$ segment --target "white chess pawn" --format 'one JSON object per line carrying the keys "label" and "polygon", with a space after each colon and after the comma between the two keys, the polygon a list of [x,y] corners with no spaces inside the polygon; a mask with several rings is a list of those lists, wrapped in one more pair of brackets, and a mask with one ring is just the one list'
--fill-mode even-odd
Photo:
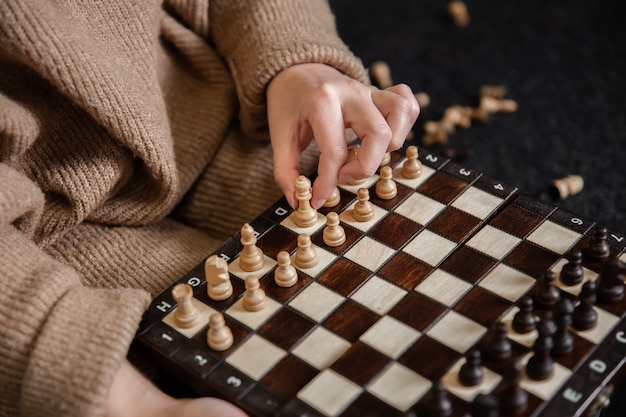
{"label": "white chess pawn", "polygon": [[198,324],[200,317],[199,311],[193,302],[193,290],[191,286],[184,283],[176,285],[172,290],[172,296],[178,305],[174,314],[174,323],[181,328],[191,328]]}
{"label": "white chess pawn", "polygon": [[220,313],[212,313],[209,319],[209,328],[207,334],[207,342],[210,348],[215,351],[223,351],[228,349],[232,346],[234,338],[231,330],[225,323],[224,316]]}
{"label": "white chess pawn", "polygon": [[335,188],[324,204],[323,206],[328,208],[337,206],[340,202],[341,198],[340,191],[338,187],[335,187]]}
{"label": "white chess pawn", "polygon": [[421,170],[422,170],[420,161],[418,159],[418,150],[416,146],[412,145],[407,148],[406,153],[406,159],[403,164],[402,169],[402,174],[405,178],[412,179],[419,177],[421,174]]}
{"label": "white chess pawn", "polygon": [[245,280],[245,287],[246,289],[242,298],[242,304],[244,309],[248,311],[254,312],[259,311],[263,309],[265,304],[265,294],[264,290],[260,288],[259,278],[255,276],[248,276]]}
{"label": "white chess pawn", "polygon": [[274,274],[275,282],[278,286],[283,287],[290,287],[296,284],[298,280],[297,272],[294,266],[292,265],[290,256],[287,251],[280,251],[277,256],[278,265],[276,269]]}
{"label": "white chess pawn", "polygon": [[388,165],[391,161],[391,154],[390,152],[386,152],[383,157],[379,165],[381,167]]}
{"label": "white chess pawn", "polygon": [[207,293],[210,298],[216,301],[221,301],[230,297],[233,293],[233,289],[228,270],[228,265],[226,261],[217,255],[211,255],[205,262],[204,268],[207,285]]}
{"label": "white chess pawn", "polygon": [[262,251],[256,246],[257,240],[253,228],[247,223],[241,228],[241,238],[240,240],[243,246],[242,250],[239,257],[239,262],[240,268],[244,271],[251,272],[256,271],[262,268],[264,264],[264,256]]}
{"label": "white chess pawn", "polygon": [[311,195],[311,182],[306,176],[300,175],[295,182],[296,196],[299,203],[297,208],[293,215],[293,221],[297,226],[305,228],[313,226],[317,220],[317,211],[313,209],[310,203]]}
{"label": "white chess pawn", "polygon": [[330,212],[327,216],[326,226],[323,232],[323,240],[325,244],[331,247],[337,247],[342,245],[346,241],[346,237],[345,232],[343,228],[340,224],[339,215],[335,212]]}
{"label": "white chess pawn", "polygon": [[369,192],[367,188],[360,188],[357,192],[357,201],[354,207],[353,211],[353,215],[354,219],[360,222],[365,222],[371,220],[374,216],[374,209],[373,204],[369,201],[370,199]]}
{"label": "white chess pawn", "polygon": [[298,267],[305,269],[310,268],[316,265],[318,261],[317,253],[312,245],[310,237],[308,234],[300,234],[298,237],[298,248],[295,254],[295,262]]}
{"label": "white chess pawn", "polygon": [[[346,164],[355,159],[357,159],[359,150],[360,148],[360,144],[356,144],[350,145],[348,148],[348,155],[346,160]],[[366,181],[366,178],[362,178],[364,179],[354,180],[347,183],[349,185],[357,185],[362,183]]]}
{"label": "white chess pawn", "polygon": [[385,166],[381,168],[380,173],[381,179],[377,182],[376,187],[376,193],[378,197],[384,200],[389,200],[395,198],[397,194],[397,185],[393,179],[393,172],[391,166]]}

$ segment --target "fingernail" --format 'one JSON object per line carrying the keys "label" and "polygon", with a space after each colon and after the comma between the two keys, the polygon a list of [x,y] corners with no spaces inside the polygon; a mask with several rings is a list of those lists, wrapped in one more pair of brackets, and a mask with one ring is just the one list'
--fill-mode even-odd
{"label": "fingernail", "polygon": [[352,175],[344,174],[339,177],[339,182],[344,184],[349,183],[354,181],[354,177],[350,176]]}

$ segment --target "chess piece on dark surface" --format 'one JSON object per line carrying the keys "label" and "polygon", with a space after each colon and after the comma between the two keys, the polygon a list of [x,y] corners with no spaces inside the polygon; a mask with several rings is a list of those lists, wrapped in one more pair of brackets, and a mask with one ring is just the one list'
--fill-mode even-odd
{"label": "chess piece on dark surface", "polygon": [[557,303],[560,298],[560,292],[556,285],[556,275],[553,271],[549,270],[545,272],[545,273],[538,284],[535,292],[534,301],[534,305],[539,308],[549,310]]}
{"label": "chess piece on dark surface", "polygon": [[506,385],[499,398],[499,402],[501,414],[508,416],[513,416],[522,414],[528,408],[528,394],[522,389],[520,384],[522,379],[522,368],[520,360],[516,359],[506,371],[503,377],[504,382]]}
{"label": "chess piece on dark surface", "polygon": [[560,275],[560,279],[563,284],[570,286],[576,285],[581,283],[584,277],[584,273],[582,265],[582,253],[580,249],[575,249],[570,252],[568,259],[568,263],[563,266]]}
{"label": "chess piece on dark surface", "polygon": [[610,253],[610,248],[607,241],[608,237],[608,229],[604,226],[598,225],[594,230],[590,241],[585,253],[588,260],[592,262],[601,262],[605,261],[608,257]]}
{"label": "chess piece on dark surface", "polygon": [[556,331],[553,337],[553,341],[552,356],[560,356],[570,353],[574,347],[574,340],[569,327],[571,326],[573,320],[572,317],[574,310],[574,306],[571,300],[564,296],[555,306],[554,315],[554,321],[556,325]]}
{"label": "chess piece on dark surface", "polygon": [[596,326],[598,317],[594,307],[596,300],[596,282],[591,280],[583,284],[579,298],[579,304],[574,308],[572,327],[579,331],[589,330]]}
{"label": "chess piece on dark surface", "polygon": [[458,379],[461,384],[468,387],[476,386],[482,382],[483,376],[483,372],[481,364],[481,355],[479,349],[471,349],[466,352],[465,357],[466,361],[461,367],[458,374]]}
{"label": "chess piece on dark surface", "polygon": [[445,386],[439,381],[432,386],[431,395],[425,409],[426,416],[431,417],[448,417],[452,415],[453,409]]}
{"label": "chess piece on dark surface", "polygon": [[519,306],[519,310],[513,318],[512,323],[512,329],[517,333],[522,334],[526,334],[536,329],[536,321],[534,313],[534,307],[532,298],[529,296],[524,296],[520,301]]}
{"label": "chess piece on dark surface", "polygon": [[495,326],[491,337],[486,347],[486,352],[485,352],[489,359],[497,362],[501,362],[509,358],[512,353],[512,346],[507,334],[508,329],[506,323],[499,321]]}
{"label": "chess piece on dark surface", "polygon": [[626,278],[626,264],[622,261],[616,258],[607,260],[603,265],[598,278],[597,291],[597,297],[600,302],[610,304],[619,303],[624,297],[624,282]]}
{"label": "chess piece on dark surface", "polygon": [[552,318],[550,314],[546,314],[546,316],[537,324],[538,336],[532,348],[533,354],[529,359],[526,366],[526,373],[529,378],[536,381],[542,381],[548,379],[553,375],[554,369],[553,361],[551,355],[551,351],[554,345],[553,340],[553,336],[556,329]]}
{"label": "chess piece on dark surface", "polygon": [[489,394],[485,394],[479,393],[474,398],[471,405],[471,417],[499,417],[499,403],[497,398],[493,395]]}

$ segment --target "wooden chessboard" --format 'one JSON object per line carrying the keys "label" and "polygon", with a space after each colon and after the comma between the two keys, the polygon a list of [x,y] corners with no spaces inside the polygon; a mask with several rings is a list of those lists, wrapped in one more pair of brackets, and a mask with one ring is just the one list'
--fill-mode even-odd
{"label": "wooden chessboard", "polygon": [[[206,318],[213,312],[221,312],[234,335],[234,345],[225,352],[214,352],[206,346],[207,321],[192,329],[177,329],[172,319],[176,306],[169,289],[154,299],[145,315],[133,345],[201,395],[220,395],[255,416],[362,416],[425,415],[435,384],[442,382],[455,416],[469,415],[473,401],[480,393],[496,399],[507,388],[506,369],[514,361],[525,365],[538,331],[519,335],[510,328],[521,298],[535,293],[539,281],[549,269],[558,274],[572,248],[587,249],[596,224],[524,194],[514,188],[434,154],[421,151],[422,174],[416,179],[404,179],[399,171],[405,154],[393,154],[391,163],[399,193],[393,200],[380,200],[373,191],[378,174],[359,185],[341,186],[341,201],[336,207],[320,209],[317,224],[304,230],[294,224],[289,206],[283,198],[250,223],[258,238],[257,246],[265,253],[265,266],[257,274],[267,297],[265,309],[249,313],[240,306],[245,277],[250,274],[239,269],[237,257],[243,247],[238,233],[214,252],[228,262],[234,293],[228,300],[216,302],[208,298],[203,263],[172,284],[186,283],[194,287],[194,302]],[[575,417],[590,409],[621,371],[626,357],[626,300],[613,304],[596,303],[597,325],[589,331],[574,331],[574,352],[554,358],[554,374],[546,381],[532,381],[523,371],[520,387],[527,395],[525,416]],[[506,322],[513,354],[500,363],[484,355],[482,383],[473,387],[462,386],[456,377],[468,350],[485,350],[497,322]],[[299,233],[309,233],[320,259],[316,267],[298,270],[299,282],[291,288],[281,288],[274,283],[273,272],[279,251],[295,252]],[[335,249],[323,244],[322,233],[328,211],[338,212],[348,240]],[[357,223],[351,213],[358,187],[368,187],[375,210],[374,220]],[[626,236],[609,230],[610,255],[625,260]],[[584,260],[584,281],[596,280],[603,263]],[[583,284],[568,286],[557,280],[559,293],[575,302]]]}

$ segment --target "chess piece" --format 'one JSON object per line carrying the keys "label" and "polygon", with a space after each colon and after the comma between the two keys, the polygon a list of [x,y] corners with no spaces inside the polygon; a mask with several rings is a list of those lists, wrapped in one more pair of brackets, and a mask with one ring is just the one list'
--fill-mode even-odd
{"label": "chess piece", "polygon": [[619,259],[614,258],[605,262],[602,267],[598,278],[597,293],[598,300],[603,303],[612,304],[619,303],[624,297],[624,282],[626,278],[626,264]]}
{"label": "chess piece", "polygon": [[248,272],[257,271],[263,267],[264,263],[264,257],[263,253],[256,245],[257,239],[253,228],[247,223],[241,228],[241,237],[240,242],[242,243],[243,247],[239,257],[239,265],[242,270]]}
{"label": "chess piece", "polygon": [[288,252],[284,251],[280,251],[277,256],[278,265],[275,271],[274,276],[275,282],[278,286],[283,287],[290,287],[296,284],[298,279],[297,271],[291,262],[291,258]]}
{"label": "chess piece", "polygon": [[402,166],[402,174],[405,178],[412,179],[419,177],[422,169],[420,161],[418,159],[418,150],[416,146],[412,145],[406,149],[406,159]]}
{"label": "chess piece", "polygon": [[246,277],[245,282],[245,291],[242,298],[242,305],[245,310],[252,312],[260,311],[264,308],[265,300],[265,294],[264,290],[260,288],[259,277],[253,275]]}
{"label": "chess piece", "polygon": [[445,387],[439,380],[433,386],[431,390],[431,395],[426,405],[426,415],[429,417],[448,417],[452,415],[453,410],[452,405]]}
{"label": "chess piece", "polygon": [[207,294],[212,300],[221,301],[229,298],[233,292],[233,288],[228,270],[228,265],[226,261],[217,255],[212,255],[205,261],[204,268],[207,285]]}
{"label": "chess piece", "polygon": [[391,154],[390,152],[386,152],[383,156],[383,157],[379,165],[379,167],[388,166],[391,161]]}
{"label": "chess piece", "polygon": [[311,182],[306,176],[300,175],[295,182],[296,198],[299,204],[293,215],[293,220],[296,225],[303,228],[311,227],[316,223],[318,214],[316,210],[312,208],[310,203],[311,195]]}
{"label": "chess piece", "polygon": [[359,188],[357,192],[357,201],[355,204],[353,211],[353,215],[354,219],[360,222],[365,222],[371,220],[374,216],[374,209],[373,204],[369,201],[370,199],[369,192],[367,188]]}
{"label": "chess piece", "polygon": [[532,298],[529,296],[524,296],[520,301],[519,306],[519,310],[514,316],[512,322],[512,328],[516,333],[523,334],[527,334],[536,329],[536,321],[534,313],[534,307]]}
{"label": "chess piece", "polygon": [[541,309],[549,310],[557,303],[560,298],[560,293],[556,285],[556,274],[552,271],[548,269],[541,279],[538,285],[535,293],[534,302],[535,306]]}
{"label": "chess piece", "polygon": [[592,262],[604,262],[608,257],[610,253],[610,248],[607,241],[608,237],[608,231],[606,227],[599,225],[595,229],[592,235],[588,246],[585,253],[586,257]]}
{"label": "chess piece", "polygon": [[578,194],[583,189],[584,185],[584,181],[582,177],[578,175],[568,175],[568,176],[553,181],[552,185],[559,199],[563,200],[574,195]]}
{"label": "chess piece", "polygon": [[479,349],[470,349],[465,354],[466,361],[461,367],[458,374],[458,379],[461,384],[468,387],[472,387],[481,383],[483,378],[483,371],[481,365],[481,355]]}
{"label": "chess piece", "polygon": [[200,314],[193,302],[193,289],[189,284],[181,283],[173,287],[172,292],[172,296],[174,300],[178,305],[174,313],[174,321],[177,326],[184,329],[194,327],[200,321]]}
{"label": "chess piece", "polygon": [[337,206],[340,203],[341,199],[340,191],[338,187],[335,187],[333,191],[323,205],[324,207],[328,208]]}
{"label": "chess piece", "polygon": [[317,264],[318,260],[317,254],[315,249],[312,245],[310,237],[308,234],[300,234],[298,237],[298,248],[296,251],[294,259],[297,266],[304,269],[311,268]]}
{"label": "chess piece", "polygon": [[526,373],[529,378],[536,381],[541,381],[549,379],[553,375],[554,369],[554,365],[551,356],[551,351],[553,347],[553,336],[555,332],[555,327],[550,314],[546,314],[542,320],[537,324],[538,336],[533,345],[533,354],[529,359],[526,366]]}
{"label": "chess piece", "polygon": [[[351,145],[348,148],[348,153],[346,161],[346,164],[356,159],[357,159],[359,150],[360,148],[360,144],[356,143]],[[347,183],[349,185],[355,185],[362,184],[367,179],[365,178],[361,179],[356,179]]]}
{"label": "chess piece", "polygon": [[577,330],[582,331],[591,329],[596,326],[598,317],[594,307],[597,298],[596,293],[596,282],[591,280],[584,283],[579,296],[579,304],[574,308],[572,327]]}
{"label": "chess piece", "polygon": [[495,326],[491,337],[486,347],[486,353],[489,358],[497,362],[501,362],[504,361],[510,357],[512,353],[512,346],[510,341],[507,336],[507,324],[499,320]]}
{"label": "chess piece", "polygon": [[486,96],[491,97],[495,99],[503,99],[506,94],[507,90],[506,85],[482,85],[479,89],[479,97]]}
{"label": "chess piece", "polygon": [[207,334],[207,343],[210,348],[215,351],[224,351],[228,349],[232,346],[234,338],[231,330],[225,323],[224,316],[220,313],[212,313],[209,319],[209,328]]}
{"label": "chess piece", "polygon": [[342,245],[346,241],[346,237],[345,232],[343,228],[340,224],[339,215],[335,212],[329,212],[326,217],[326,226],[323,232],[323,240],[325,244],[331,247],[337,247]]}
{"label": "chess piece", "polygon": [[378,197],[384,200],[389,200],[394,198],[397,194],[397,185],[393,179],[393,175],[392,168],[388,166],[383,166],[380,170],[380,180],[377,182],[375,190]]}
{"label": "chess piece", "polygon": [[466,4],[461,0],[451,0],[447,6],[447,11],[449,15],[452,19],[455,25],[459,27],[464,27],[468,25],[470,21],[470,17],[467,8]]}
{"label": "chess piece", "polygon": [[562,283],[566,285],[571,286],[579,284],[583,281],[584,275],[584,271],[582,265],[582,252],[578,249],[573,249],[569,254],[568,259],[568,263],[563,266],[560,275],[560,279]]}
{"label": "chess piece", "polygon": [[521,415],[528,408],[528,394],[522,389],[520,384],[522,380],[522,368],[520,360],[516,359],[506,370],[503,376],[505,387],[500,396],[499,400],[500,410],[503,415],[512,416]]}
{"label": "chess piece", "polygon": [[553,356],[561,356],[570,353],[574,347],[574,340],[571,332],[569,328],[573,320],[572,318],[574,307],[570,299],[566,297],[562,297],[557,303],[554,310],[554,321],[556,325],[556,331],[553,337],[553,347],[551,352]]}
{"label": "chess piece", "polygon": [[499,403],[498,398],[491,394],[487,394],[479,393],[474,398],[471,405],[471,417],[499,417]]}
{"label": "chess piece", "polygon": [[384,61],[375,61],[370,65],[369,72],[372,80],[379,88],[384,89],[393,86],[390,68],[388,64]]}

